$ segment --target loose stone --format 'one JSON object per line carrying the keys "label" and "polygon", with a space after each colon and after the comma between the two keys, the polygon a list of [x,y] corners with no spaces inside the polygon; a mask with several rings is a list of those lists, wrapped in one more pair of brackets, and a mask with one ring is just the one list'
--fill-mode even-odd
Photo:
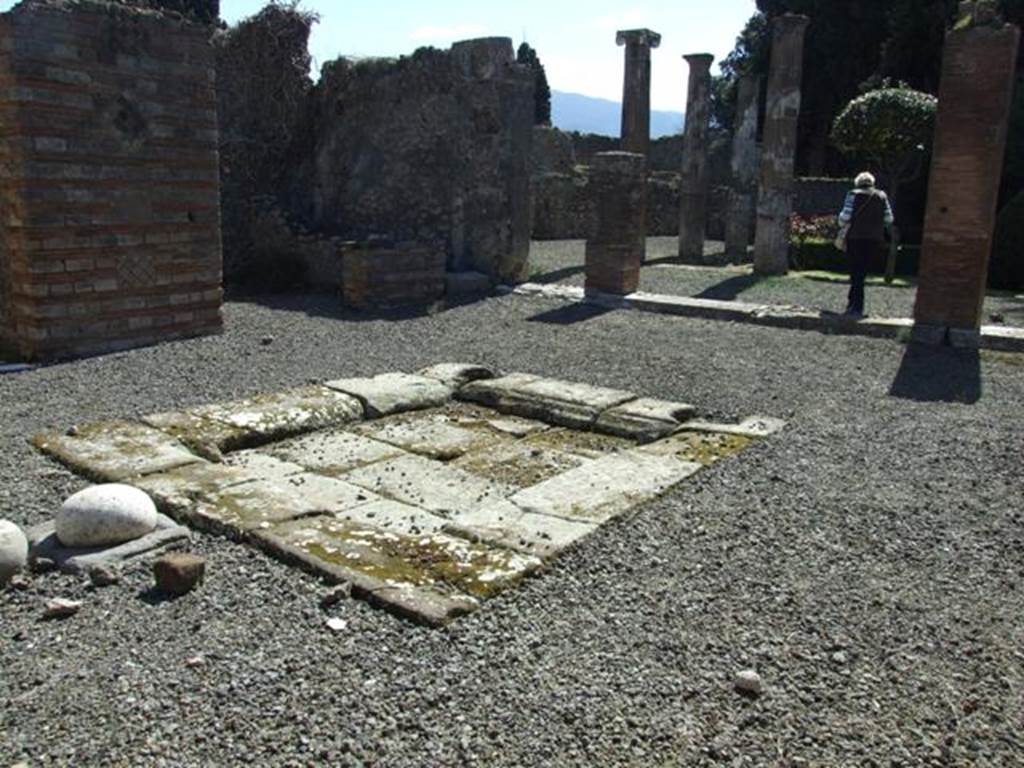
{"label": "loose stone", "polygon": [[5,520],[0,520],[0,586],[7,584],[14,576],[25,567],[28,559],[28,544],[26,536],[18,526],[12,522]]}
{"label": "loose stone", "polygon": [[762,687],[762,680],[759,674],[755,670],[748,669],[737,672],[734,682],[735,687],[737,691],[755,696],[761,695]]}
{"label": "loose stone", "polygon": [[116,568],[105,565],[95,565],[89,569],[88,574],[91,584],[96,587],[107,587],[119,583],[121,579],[121,574]]}
{"label": "loose stone", "polygon": [[90,547],[120,544],[140,538],[152,532],[157,526],[157,508],[146,493],[134,487],[121,484],[107,484],[90,487],[71,496],[63,504],[55,519],[55,531],[60,542],[67,547]]}
{"label": "loose stone", "polygon": [[56,598],[48,601],[42,617],[47,620],[67,618],[76,614],[82,606],[82,602],[78,601],[61,598]]}
{"label": "loose stone", "polygon": [[335,617],[331,617],[326,622],[326,626],[333,632],[339,632],[344,631],[347,627],[347,622],[341,618]]}
{"label": "loose stone", "polygon": [[191,554],[176,553],[163,556],[154,562],[153,569],[155,580],[156,589],[161,592],[178,596],[186,594],[202,581],[205,573],[205,559]]}

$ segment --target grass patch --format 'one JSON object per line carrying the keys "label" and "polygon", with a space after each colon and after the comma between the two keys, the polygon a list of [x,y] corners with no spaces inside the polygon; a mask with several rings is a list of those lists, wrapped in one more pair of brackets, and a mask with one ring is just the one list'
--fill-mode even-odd
{"label": "grass patch", "polygon": [[[834,283],[847,283],[850,277],[847,273],[822,270],[807,270],[791,272],[791,277]],[[891,283],[885,283],[884,277],[869,275],[866,280],[866,285],[884,287],[908,288],[916,286],[916,282],[912,278],[895,277]]]}

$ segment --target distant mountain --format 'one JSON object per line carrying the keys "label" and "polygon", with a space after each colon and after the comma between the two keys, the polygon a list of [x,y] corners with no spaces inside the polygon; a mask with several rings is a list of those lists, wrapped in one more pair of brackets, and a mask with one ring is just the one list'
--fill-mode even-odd
{"label": "distant mountain", "polygon": [[[614,101],[552,90],[551,94],[552,116],[552,125],[566,131],[576,131],[618,137],[620,133],[621,123],[621,104]],[[684,113],[652,110],[651,115],[651,138],[681,133],[684,123]]]}

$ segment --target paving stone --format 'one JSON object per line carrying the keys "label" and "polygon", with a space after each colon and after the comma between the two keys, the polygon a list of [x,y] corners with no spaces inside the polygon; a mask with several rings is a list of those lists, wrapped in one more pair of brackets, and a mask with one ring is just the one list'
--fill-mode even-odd
{"label": "paving stone", "polygon": [[595,459],[629,450],[637,446],[634,441],[624,438],[600,433],[579,431],[561,428],[555,428],[529,437],[523,442],[531,447],[556,451],[590,459]]}
{"label": "paving stone", "polygon": [[366,489],[343,480],[314,473],[304,473],[290,476],[280,481],[278,485],[292,494],[306,508],[321,513],[336,513],[343,512],[367,503],[378,501],[379,497]]}
{"label": "paving stone", "polygon": [[692,475],[701,468],[700,464],[679,461],[672,457],[654,455],[633,450],[611,455],[588,462],[575,469],[512,495],[509,500],[527,512],[552,515],[571,520],[581,520],[601,524],[619,516],[637,504],[657,496],[673,485]]}
{"label": "paving stone", "polygon": [[253,447],[285,438],[360,420],[363,416],[363,409],[358,399],[326,387],[309,386],[278,393],[267,394],[228,403],[211,405],[193,409],[188,412],[245,432],[244,447]]}
{"label": "paving stone", "polygon": [[693,405],[650,398],[638,398],[600,413],[594,427],[600,431],[644,442],[652,441],[676,431],[680,424],[694,415],[696,410]]}
{"label": "paving stone", "polygon": [[586,459],[566,452],[536,446],[524,441],[517,441],[494,446],[467,454],[452,462],[453,467],[517,488],[525,488],[542,482],[560,473],[580,466]]}
{"label": "paving stone", "polygon": [[452,391],[448,386],[433,378],[397,372],[383,374],[370,378],[339,379],[327,382],[326,386],[331,389],[355,397],[363,404],[367,417],[376,418],[394,413],[441,406],[450,400]]}
{"label": "paving stone", "polygon": [[190,511],[194,501],[199,497],[212,495],[232,486],[260,480],[259,476],[242,469],[221,464],[202,462],[132,480],[132,484],[149,494],[161,511],[178,519],[185,519]]}
{"label": "paving stone", "polygon": [[196,527],[233,538],[244,538],[247,534],[283,521],[314,515],[319,511],[288,487],[273,482],[260,480],[231,486],[209,495],[204,495],[184,511],[185,518]]}
{"label": "paving stone", "polygon": [[516,437],[524,437],[551,429],[551,425],[540,421],[509,415],[486,419],[487,423],[494,430]]}
{"label": "paving stone", "polygon": [[686,422],[679,428],[683,431],[690,431],[711,432],[744,436],[752,438],[761,438],[769,436],[783,429],[786,425],[785,421],[770,417],[752,416],[743,420],[738,424],[725,424],[701,420],[691,420]]}
{"label": "paving stone", "polygon": [[547,422],[579,429],[589,428],[603,411],[637,398],[632,393],[573,382],[542,378],[527,374],[516,373],[495,379],[473,382],[461,388],[457,394],[458,398],[480,403],[504,412],[540,419]]}
{"label": "paving stone", "polygon": [[388,443],[410,452],[441,460],[450,460],[470,452],[497,445],[503,440],[511,439],[493,430],[483,421],[457,417],[436,411],[418,412],[399,414],[359,424],[351,429],[354,433]]}
{"label": "paving stone", "polygon": [[344,476],[345,480],[379,494],[412,505],[421,507],[445,517],[472,509],[481,503],[505,497],[516,490],[502,483],[490,481],[440,462],[411,454],[356,470]]}
{"label": "paving stone", "polygon": [[457,515],[444,529],[448,533],[467,538],[472,541],[482,541],[512,549],[544,559],[550,559],[587,536],[599,527],[597,523],[565,519],[561,517],[524,511],[511,501],[500,501],[495,503],[481,506],[475,510]]}
{"label": "paving stone", "polygon": [[379,500],[359,505],[334,514],[337,518],[385,530],[411,535],[429,534],[441,532],[447,523],[446,519],[418,507],[387,499]]}
{"label": "paving stone", "polygon": [[227,465],[239,469],[247,474],[261,479],[275,481],[282,481],[292,476],[306,472],[305,468],[299,464],[286,461],[258,450],[246,450],[231,454],[224,460]]}
{"label": "paving stone", "polygon": [[248,433],[244,430],[196,414],[190,411],[155,413],[142,417],[141,421],[170,435],[198,455],[210,461],[220,462],[223,458],[223,453],[238,449],[246,444]]}
{"label": "paving stone", "polygon": [[353,595],[368,597],[416,619],[432,624],[444,623],[455,616],[476,609],[480,600],[514,584],[541,564],[536,558],[442,534],[410,536],[345,521],[332,516],[319,516],[274,526],[256,534],[256,540],[269,549],[296,560],[306,567],[329,577],[352,583]]}
{"label": "paving stone", "polygon": [[492,370],[482,366],[464,363],[441,363],[423,369],[417,372],[417,375],[438,380],[451,389],[457,389],[472,381],[495,378],[495,374]]}
{"label": "paving stone", "polygon": [[326,475],[340,475],[357,468],[380,461],[401,456],[404,452],[398,447],[347,431],[338,429],[321,431],[265,447],[262,451],[281,459]]}
{"label": "paving stone", "polygon": [[199,457],[189,451],[179,442],[162,431],[138,422],[124,421],[106,421],[74,429],[74,434],[44,434],[33,437],[31,441],[35,447],[64,464],[81,476],[99,482],[116,482],[143,475],[150,474],[201,461]]}
{"label": "paving stone", "polygon": [[666,456],[672,456],[681,461],[698,463],[704,466],[708,466],[718,461],[740,453],[751,445],[756,438],[745,435],[718,432],[682,431],[670,436],[642,446],[636,450],[645,453]]}
{"label": "paving stone", "polygon": [[157,516],[156,529],[145,536],[120,545],[105,547],[73,548],[63,546],[56,535],[53,521],[44,523],[31,529],[28,533],[31,549],[29,559],[53,562],[63,572],[77,574],[85,573],[94,567],[117,568],[141,558],[187,542],[191,536],[189,529],[181,526],[163,514]]}

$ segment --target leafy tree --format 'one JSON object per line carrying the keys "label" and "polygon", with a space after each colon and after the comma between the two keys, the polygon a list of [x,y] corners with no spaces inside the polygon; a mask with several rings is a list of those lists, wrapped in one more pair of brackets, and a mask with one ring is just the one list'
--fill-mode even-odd
{"label": "leafy tree", "polygon": [[518,63],[529,67],[534,72],[535,82],[535,107],[534,122],[538,125],[550,125],[551,119],[551,94],[544,67],[540,61],[535,50],[524,41],[518,48],[516,59]]}
{"label": "leafy tree", "polygon": [[[869,92],[851,101],[836,118],[831,133],[832,142],[844,152],[866,162],[879,173],[887,184],[892,206],[896,206],[901,186],[917,178],[923,170],[926,151],[932,140],[938,100],[929,94],[914,90],[903,84],[890,88],[886,82],[886,87]],[[894,236],[886,271],[886,281],[891,281],[895,266],[896,240]]]}

